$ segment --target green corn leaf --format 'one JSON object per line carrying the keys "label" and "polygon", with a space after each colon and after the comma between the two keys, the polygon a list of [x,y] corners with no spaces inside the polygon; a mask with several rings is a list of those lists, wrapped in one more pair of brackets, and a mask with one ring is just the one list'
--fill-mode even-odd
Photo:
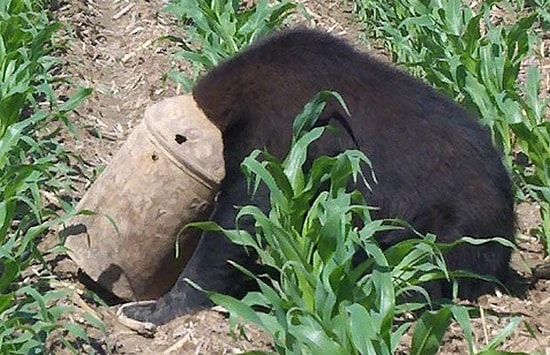
{"label": "green corn leaf", "polygon": [[411,348],[411,355],[425,355],[436,354],[442,342],[445,333],[451,321],[452,312],[448,308],[443,308],[435,312],[428,311],[423,313],[423,314],[415,325],[414,330]]}

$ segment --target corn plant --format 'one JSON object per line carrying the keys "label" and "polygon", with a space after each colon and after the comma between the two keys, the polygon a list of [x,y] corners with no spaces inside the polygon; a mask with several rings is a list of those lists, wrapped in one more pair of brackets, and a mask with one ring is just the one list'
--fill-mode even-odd
{"label": "corn plant", "polygon": [[[401,0],[393,2],[374,0],[355,0],[356,11],[374,36],[383,42],[396,62],[405,66],[413,73],[424,78],[439,89],[445,92],[481,118],[482,123],[491,129],[495,143],[503,148],[505,162],[514,172],[519,197],[534,199],[541,204],[542,223],[539,233],[543,238],[548,253],[550,249],[550,184],[550,132],[546,114],[548,102],[540,97],[540,71],[535,67],[528,68],[524,85],[520,82],[521,64],[529,55],[534,55],[531,50],[536,42],[535,27],[537,19],[543,21],[548,15],[548,0],[535,1],[528,7],[516,12],[514,6],[508,3],[507,10],[513,18],[510,24],[505,21],[491,21],[491,10],[499,1],[494,0],[481,2],[478,8],[474,9],[461,0],[438,1],[434,0]],[[529,159],[528,165],[515,159],[518,150]]]}
{"label": "corn plant", "polygon": [[295,5],[286,1],[269,2],[268,0],[259,0],[246,9],[239,0],[172,0],[164,9],[177,16],[186,25],[187,40],[178,39],[185,49],[175,54],[176,57],[189,61],[194,65],[193,76],[189,78],[176,71],[172,71],[168,74],[177,82],[183,84],[186,89],[190,90],[200,71],[214,67],[223,60],[232,56],[246,46],[272,32],[281,25],[288,16],[293,12]]}
{"label": "corn plant", "polygon": [[[58,217],[55,210],[44,205],[43,191],[47,190],[54,195],[61,190],[69,191],[71,170],[68,165],[68,157],[56,139],[55,134],[46,134],[44,129],[55,118],[61,119],[89,94],[89,89],[79,90],[76,95],[66,102],[59,104],[52,85],[54,79],[51,73],[57,62],[49,55],[52,49],[52,37],[59,27],[58,23],[51,20],[44,8],[44,3],[19,0],[5,0],[0,3],[0,191],[3,198],[0,202],[0,352],[12,354],[36,354],[45,352],[46,340],[54,330],[60,330],[79,339],[87,340],[87,336],[80,327],[74,324],[61,325],[59,318],[69,310],[57,302],[68,296],[69,292],[50,288],[50,280],[54,279],[44,263],[43,255],[36,246],[44,233],[62,222],[64,218]],[[32,276],[31,267],[40,270],[39,275]],[[58,203],[67,209],[71,208],[60,199]],[[61,341],[71,348],[71,344],[62,337]],[[89,319],[94,325],[101,326],[97,320]]]}
{"label": "corn plant", "polygon": [[18,121],[26,102],[32,97],[32,92],[37,89],[34,84],[39,84],[44,81],[42,68],[51,64],[51,60],[46,57],[47,45],[52,35],[57,31],[59,24],[50,21],[44,12],[27,11],[31,4],[23,1],[8,0],[2,2],[0,9],[0,111],[1,115],[0,128],[0,137],[3,136],[8,126]]}
{"label": "corn plant", "polygon": [[548,31],[550,28],[550,0],[518,0],[516,7],[520,9],[526,9],[533,12],[537,15],[540,25],[542,31]]}
{"label": "corn plant", "polygon": [[[368,184],[365,174],[371,167],[368,158],[360,151],[350,150],[333,157],[321,156],[308,165],[306,161],[308,146],[326,132],[324,127],[314,127],[318,114],[323,110],[326,97],[333,96],[342,103],[341,96],[331,92],[322,92],[313,99],[296,119],[293,128],[293,143],[286,158],[281,162],[266,152],[254,151],[241,164],[254,192],[262,183],[270,192],[269,212],[252,205],[241,207],[236,223],[243,218],[255,221],[254,232],[239,229],[225,230],[211,222],[195,223],[191,226],[222,232],[235,243],[254,250],[265,267],[276,271],[277,277],[254,275],[237,264],[232,265],[256,280],[260,292],[250,292],[241,301],[225,295],[209,293],[212,300],[228,309],[234,322],[239,319],[254,323],[273,335],[276,351],[280,354],[391,354],[396,352],[405,332],[413,331],[410,354],[436,354],[452,318],[462,325],[473,354],[473,341],[468,308],[446,303],[436,310],[420,311],[431,307],[430,297],[421,286],[425,282],[458,276],[446,268],[443,253],[457,244],[469,241],[462,239],[451,245],[438,244],[434,235],[416,235],[385,250],[380,248],[375,237],[377,233],[402,227],[398,221],[372,220],[363,195],[353,188],[357,184]],[[423,314],[414,322],[403,317],[411,312]],[[365,254],[365,260],[357,258],[358,252]]]}

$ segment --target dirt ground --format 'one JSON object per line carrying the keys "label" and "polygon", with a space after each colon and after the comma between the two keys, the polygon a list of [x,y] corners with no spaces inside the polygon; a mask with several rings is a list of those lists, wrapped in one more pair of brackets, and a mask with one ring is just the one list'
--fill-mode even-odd
{"label": "dirt ground", "polygon": [[[60,19],[70,25],[74,35],[67,52],[62,55],[64,74],[77,84],[94,88],[93,94],[71,117],[79,132],[78,140],[67,140],[67,149],[80,153],[89,169],[106,165],[132,129],[142,118],[145,107],[164,98],[180,94],[182,90],[165,76],[168,70],[177,64],[182,70],[182,63],[175,63],[171,55],[174,44],[158,39],[165,35],[183,35],[170,17],[160,11],[166,1],[158,0],[66,0],[61,2],[55,12]],[[76,265],[66,258],[58,258],[53,263],[61,281],[60,287],[68,286],[77,290],[73,302],[79,308],[95,315],[106,323],[107,335],[92,327],[87,328],[93,345],[82,346],[78,353],[123,354],[233,354],[255,349],[270,350],[270,336],[245,325],[246,337],[230,335],[225,314],[212,310],[178,318],[152,332],[137,333],[119,322],[115,314],[117,306],[103,306],[91,301],[82,283]],[[525,292],[512,296],[501,294],[483,297],[478,301],[482,317],[474,321],[475,339],[479,350],[516,316],[521,316],[523,321],[506,341],[503,350],[550,354],[550,280],[531,281],[528,268],[543,263],[542,247],[530,235],[530,230],[538,224],[536,205],[522,204],[517,207],[520,232],[518,241],[520,250],[513,260],[515,269],[524,277]],[[342,36],[364,48],[369,49],[360,39],[359,27],[354,23],[350,5],[340,1],[304,0],[303,4],[310,18],[298,13],[292,21],[322,28]],[[441,354],[467,353],[467,347],[458,326],[452,326]],[[549,51],[550,43],[547,37],[546,46],[541,48],[545,89],[548,93],[550,65]],[[59,342],[52,342],[52,353],[61,354],[68,352]],[[86,324],[84,317],[70,316],[69,321]],[[89,186],[83,181],[79,195]],[[408,353],[405,346],[402,353]]]}

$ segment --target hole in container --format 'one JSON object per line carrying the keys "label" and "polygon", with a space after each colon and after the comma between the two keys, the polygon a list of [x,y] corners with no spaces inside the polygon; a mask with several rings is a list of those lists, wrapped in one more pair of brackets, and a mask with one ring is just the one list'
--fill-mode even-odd
{"label": "hole in container", "polygon": [[175,141],[179,144],[181,144],[187,141],[187,138],[184,136],[180,134],[176,134],[175,137]]}

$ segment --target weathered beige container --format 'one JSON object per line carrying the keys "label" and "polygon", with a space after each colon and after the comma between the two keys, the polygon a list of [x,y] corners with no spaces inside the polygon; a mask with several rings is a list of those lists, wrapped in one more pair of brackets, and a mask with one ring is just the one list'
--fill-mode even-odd
{"label": "weathered beige container", "polygon": [[87,210],[95,213],[91,215],[79,215],[73,219],[64,231],[71,258],[95,281],[121,298],[129,300],[139,300],[156,298],[165,293],[173,284],[192,253],[200,234],[196,229],[179,236],[179,258],[175,259],[175,243],[177,234],[186,223],[208,218],[219,185],[224,176],[223,145],[220,132],[206,117],[198,107],[191,96],[178,96],[163,101],[148,108],[145,113],[144,121],[136,127],[109,165],[94,183],[77,206],[78,211]]}

